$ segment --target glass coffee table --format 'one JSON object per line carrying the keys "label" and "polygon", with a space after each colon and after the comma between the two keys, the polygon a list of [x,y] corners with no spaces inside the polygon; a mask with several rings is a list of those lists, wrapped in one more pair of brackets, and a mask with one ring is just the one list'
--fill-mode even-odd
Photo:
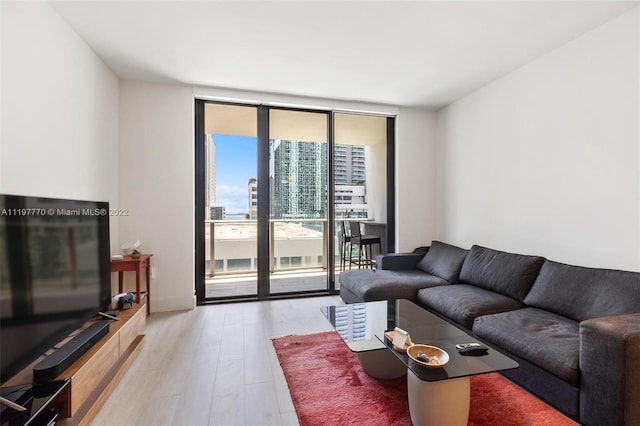
{"label": "glass coffee table", "polygon": [[[468,421],[470,394],[469,376],[518,368],[518,363],[456,325],[451,323],[407,300],[382,301],[323,307],[322,311],[352,352],[356,353],[365,372],[373,377],[387,379],[407,374],[408,395],[411,418],[413,425],[466,425]],[[406,353],[394,350],[392,343],[383,333],[398,327],[408,331],[414,343],[433,345],[445,350],[449,355],[449,362],[441,368],[426,368],[412,361]],[[455,344],[479,342],[489,347],[488,354],[480,356],[462,356],[455,348]]]}
{"label": "glass coffee table", "polygon": [[383,341],[375,335],[388,329],[387,313],[388,309],[386,301],[330,306],[320,308],[323,314],[331,324],[351,351],[355,353],[363,369],[369,376],[379,379],[391,379],[401,377],[407,373],[407,367],[391,353]]}

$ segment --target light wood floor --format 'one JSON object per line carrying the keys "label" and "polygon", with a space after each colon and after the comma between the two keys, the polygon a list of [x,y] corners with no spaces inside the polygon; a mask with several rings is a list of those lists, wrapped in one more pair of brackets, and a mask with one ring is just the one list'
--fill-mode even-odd
{"label": "light wood floor", "polygon": [[201,306],[192,311],[151,314],[147,319],[146,340],[140,353],[93,421],[92,425],[118,426],[135,425],[169,426],[231,425],[271,426],[298,424],[288,388],[271,342],[272,338],[295,334],[301,335],[333,330],[320,311],[321,306],[343,304],[339,296]]}

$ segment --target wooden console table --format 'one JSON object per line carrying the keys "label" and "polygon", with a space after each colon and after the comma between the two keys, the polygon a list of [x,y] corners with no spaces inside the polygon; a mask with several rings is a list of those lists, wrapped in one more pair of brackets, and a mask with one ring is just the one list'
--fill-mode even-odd
{"label": "wooden console table", "polygon": [[150,266],[152,254],[142,254],[136,257],[130,256],[124,256],[122,260],[111,260],[110,268],[111,272],[118,272],[118,285],[119,293],[123,293],[123,273],[129,271],[136,272],[136,303],[141,304],[141,278],[142,270],[145,269],[146,281],[146,292],[147,316],[150,312]]}
{"label": "wooden console table", "polygon": [[[135,305],[130,309],[120,311],[119,321],[113,321],[110,325],[109,332],[92,346],[55,380],[71,380],[64,390],[46,407],[58,409],[60,415],[55,424],[61,426],[89,425],[99,410],[140,351],[145,337],[146,316],[142,305]],[[45,358],[43,355],[2,385],[3,387],[33,384],[33,367]],[[91,319],[80,328],[85,328],[100,320]],[[73,338],[74,334],[66,338],[55,347],[59,347]]]}

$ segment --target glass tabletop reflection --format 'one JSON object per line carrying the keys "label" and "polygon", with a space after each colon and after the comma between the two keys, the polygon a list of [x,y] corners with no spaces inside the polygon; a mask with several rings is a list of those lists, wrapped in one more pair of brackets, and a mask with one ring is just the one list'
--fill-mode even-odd
{"label": "glass tabletop reflection", "polygon": [[[393,300],[322,307],[322,312],[352,351],[357,352],[387,348],[391,351],[419,378],[426,381],[443,380],[517,368],[519,364],[485,342],[480,340],[461,327],[446,320],[407,300]],[[409,332],[413,343],[436,346],[446,351],[450,358],[448,363],[440,368],[426,368],[414,362],[403,352],[395,351],[391,341],[385,337],[385,332],[393,329],[398,327]],[[466,356],[459,354],[455,348],[456,343],[482,343],[490,348],[486,355],[478,356]]]}

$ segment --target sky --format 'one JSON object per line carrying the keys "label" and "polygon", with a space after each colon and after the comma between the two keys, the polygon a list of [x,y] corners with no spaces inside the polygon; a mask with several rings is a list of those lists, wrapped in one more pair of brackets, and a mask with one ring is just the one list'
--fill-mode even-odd
{"label": "sky", "polygon": [[257,178],[257,139],[253,137],[222,135],[214,134],[213,138],[216,144],[216,205],[225,207],[227,215],[243,213],[248,213],[248,181],[252,178]]}

